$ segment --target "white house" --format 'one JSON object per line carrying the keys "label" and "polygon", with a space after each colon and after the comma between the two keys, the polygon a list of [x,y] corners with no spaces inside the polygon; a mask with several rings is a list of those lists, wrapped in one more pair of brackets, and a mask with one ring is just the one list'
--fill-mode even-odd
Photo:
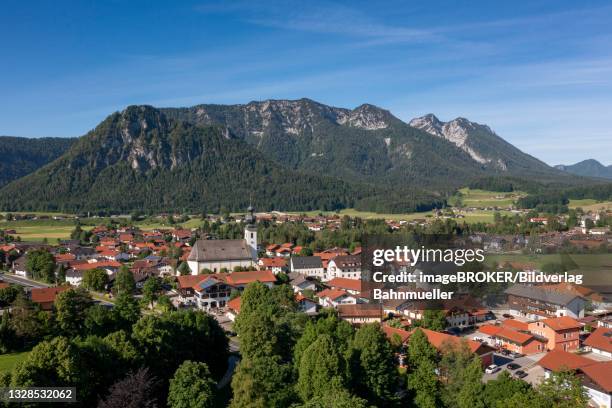
{"label": "white house", "polygon": [[335,257],[329,261],[326,274],[323,280],[328,281],[334,278],[361,279],[361,257],[357,255],[341,255]]}
{"label": "white house", "polygon": [[297,273],[311,277],[314,277],[319,279],[323,279],[325,274],[321,258],[318,256],[292,256],[289,261],[290,269],[291,273]]}

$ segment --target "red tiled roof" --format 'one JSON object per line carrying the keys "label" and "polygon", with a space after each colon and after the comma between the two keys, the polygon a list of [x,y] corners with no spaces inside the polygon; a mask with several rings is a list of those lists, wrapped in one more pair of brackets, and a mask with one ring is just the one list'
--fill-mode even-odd
{"label": "red tiled roof", "polygon": [[44,303],[53,302],[58,294],[70,288],[66,286],[60,287],[38,288],[31,288],[31,300],[36,303]]}
{"label": "red tiled roof", "polygon": [[343,296],[350,296],[346,291],[339,289],[326,289],[322,291],[317,293],[317,297],[322,298],[327,297],[331,299],[331,300],[335,300]]}
{"label": "red tiled roof", "polygon": [[560,350],[552,350],[546,354],[543,358],[538,361],[538,364],[544,368],[553,371],[561,371],[565,369],[573,370],[597,363],[595,361],[579,355]]}
{"label": "red tiled roof", "polygon": [[362,317],[373,318],[382,318],[382,309],[380,305],[363,303],[364,304],[342,304],[338,306],[338,315],[341,317],[354,317],[358,318]]}
{"label": "red tiled roof", "polygon": [[233,310],[237,313],[239,313],[241,308],[241,297],[238,297],[228,301],[227,306],[228,308]]}
{"label": "red tiled roof", "polygon": [[542,320],[541,322],[549,327],[554,331],[558,331],[570,329],[578,329],[582,327],[580,323],[574,319],[568,316],[561,316],[563,317],[550,318]]}
{"label": "red tiled roof", "polygon": [[275,257],[273,258],[261,258],[260,260],[262,265],[267,268],[276,267],[285,267],[287,264],[287,260],[284,258],[279,257]]}
{"label": "red tiled roof", "polygon": [[[433,331],[428,329],[420,328],[427,337],[430,343],[434,347],[440,352],[443,348],[443,344],[447,343],[452,344],[459,344],[462,340],[462,338],[444,333]],[[482,354],[486,353],[493,350],[493,349],[479,342],[472,340],[466,340],[469,348],[473,353]],[[413,330],[411,334],[415,331]]]}
{"label": "red tiled roof", "polygon": [[391,340],[392,339],[394,334],[396,334],[401,338],[401,342],[404,343],[407,341],[410,336],[411,333],[409,331],[397,328],[392,327],[387,325],[383,325],[382,328],[383,332],[385,333],[389,340]]}
{"label": "red tiled roof", "polygon": [[608,393],[612,392],[612,361],[606,361],[604,362],[600,362],[580,368],[580,370],[585,374],[592,380],[604,389]]}
{"label": "red tiled roof", "polygon": [[332,279],[326,283],[329,287],[361,292],[361,285],[362,281],[357,279],[339,278],[337,277]]}
{"label": "red tiled roof", "polygon": [[528,323],[512,319],[508,319],[501,322],[502,326],[504,326],[510,329],[519,330],[528,330]]}
{"label": "red tiled roof", "polygon": [[495,336],[501,329],[501,327],[487,324],[480,326],[478,329],[479,332],[486,334],[490,336]]}
{"label": "red tiled roof", "polygon": [[276,282],[276,278],[272,271],[268,270],[261,271],[234,272],[226,276],[226,280],[228,284],[235,285],[241,285],[251,283],[258,281],[263,283]]}
{"label": "red tiled roof", "polygon": [[179,290],[180,289],[193,288],[200,282],[206,278],[206,275],[182,275],[177,277]]}
{"label": "red tiled roof", "polygon": [[600,327],[590,334],[583,344],[587,346],[609,352],[612,352],[612,329],[603,327]]}

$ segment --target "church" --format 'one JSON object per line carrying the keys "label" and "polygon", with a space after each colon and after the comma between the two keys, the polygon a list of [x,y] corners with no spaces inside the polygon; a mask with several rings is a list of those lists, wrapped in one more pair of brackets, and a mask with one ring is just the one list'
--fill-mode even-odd
{"label": "church", "polygon": [[224,268],[231,272],[235,266],[247,267],[256,265],[258,252],[257,245],[257,231],[256,220],[253,207],[249,206],[247,215],[245,221],[244,239],[238,240],[197,240],[194,245],[187,259],[192,275],[199,275],[205,268],[217,274]]}

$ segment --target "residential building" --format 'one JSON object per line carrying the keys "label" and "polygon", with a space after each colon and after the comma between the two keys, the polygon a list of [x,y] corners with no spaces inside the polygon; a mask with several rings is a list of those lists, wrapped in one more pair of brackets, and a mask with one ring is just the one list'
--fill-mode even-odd
{"label": "residential building", "polygon": [[363,303],[361,304],[342,304],[337,307],[338,313],[338,317],[352,324],[359,325],[371,323],[378,323],[382,322],[382,307],[378,304],[371,304]]}
{"label": "residential building", "polygon": [[[612,328],[599,327],[587,337],[583,343],[583,345],[592,351],[593,353],[607,357],[612,359]],[[612,377],[612,371],[611,374]]]}
{"label": "residential building", "polygon": [[40,306],[42,310],[49,311],[53,310],[53,305],[58,294],[70,288],[67,286],[61,286],[59,287],[33,288],[31,289],[30,294],[30,298],[32,302],[36,303]]}
{"label": "residential building", "polygon": [[505,290],[507,301],[511,313],[520,316],[533,320],[537,320],[545,318],[567,316],[577,319],[584,317],[586,301],[582,296],[572,293],[566,293],[553,290],[547,290],[541,287],[516,284]]}
{"label": "residential building", "polygon": [[334,278],[344,278],[360,280],[361,278],[361,257],[357,255],[343,255],[341,256],[336,256],[330,260],[327,267],[327,271],[323,280],[328,281]]}
{"label": "residential building", "polygon": [[550,350],[560,349],[566,351],[576,351],[580,346],[579,336],[582,325],[576,320],[567,316],[562,317],[550,318],[529,323],[527,328],[532,334],[548,339],[547,349]]}
{"label": "residential building", "polygon": [[324,279],[324,270],[321,258],[317,256],[292,256],[289,261],[290,269],[291,273],[297,273],[305,275],[310,277],[314,277],[320,279]]}
{"label": "residential building", "polygon": [[546,350],[547,339],[532,335],[528,333],[515,330],[505,327],[486,324],[478,327],[478,332],[479,332],[493,339],[488,341],[489,344],[506,349],[513,352],[528,355],[539,353]]}

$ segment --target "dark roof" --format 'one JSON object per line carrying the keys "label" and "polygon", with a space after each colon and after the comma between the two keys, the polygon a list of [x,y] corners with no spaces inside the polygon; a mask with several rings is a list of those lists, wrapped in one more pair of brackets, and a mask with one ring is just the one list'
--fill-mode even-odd
{"label": "dark roof", "polygon": [[323,267],[321,259],[319,256],[299,256],[291,258],[291,263],[292,269],[308,269],[321,268]]}
{"label": "dark roof", "polygon": [[505,290],[505,293],[511,295],[532,299],[547,303],[565,306],[578,297],[577,294],[565,293],[547,290],[533,286],[529,286],[517,284]]}
{"label": "dark roof", "polygon": [[334,258],[332,260],[336,265],[339,269],[361,266],[361,257],[358,255],[342,255]]}
{"label": "dark roof", "polygon": [[188,258],[189,261],[209,262],[214,261],[239,260],[251,260],[251,250],[247,245],[245,240],[197,240]]}

